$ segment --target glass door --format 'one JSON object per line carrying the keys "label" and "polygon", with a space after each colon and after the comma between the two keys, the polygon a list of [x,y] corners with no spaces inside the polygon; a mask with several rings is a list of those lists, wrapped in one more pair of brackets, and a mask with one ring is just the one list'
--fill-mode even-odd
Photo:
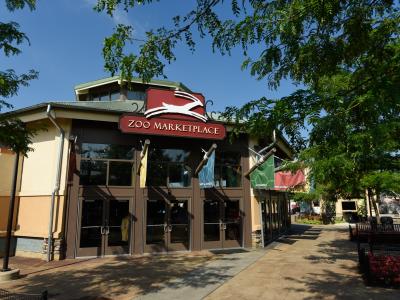
{"label": "glass door", "polygon": [[241,247],[241,231],[242,229],[240,211],[240,201],[230,199],[221,201],[219,200],[215,200],[205,199],[203,203],[203,247],[209,249]]}
{"label": "glass door", "polygon": [[128,254],[129,252],[131,225],[131,216],[129,212],[129,199],[120,200],[104,198],[105,199],[96,199],[84,198],[80,200],[80,221],[78,233],[78,245],[76,254],[78,257],[87,256],[96,256],[111,255]]}
{"label": "glass door", "polygon": [[241,247],[241,227],[240,204],[240,200],[225,200],[222,204],[222,210],[223,216],[222,220],[223,226],[223,248]]}
{"label": "glass door", "polygon": [[145,235],[146,237],[145,252],[163,252],[167,250],[167,243],[166,234],[168,230],[167,221],[167,205],[166,201],[162,200],[147,200],[146,215],[146,231]]}
{"label": "glass door", "polygon": [[163,200],[147,200],[146,225],[146,242],[145,251],[150,252],[181,251],[189,249],[190,239],[189,200],[173,200],[169,201]]}
{"label": "glass door", "polygon": [[223,225],[221,221],[221,208],[220,201],[218,200],[205,199],[203,202],[203,247],[207,249],[222,248],[222,235]]}
{"label": "glass door", "polygon": [[190,238],[190,228],[188,200],[170,200],[169,211],[167,237],[168,251],[176,251],[189,250]]}
{"label": "glass door", "polygon": [[129,250],[131,230],[131,215],[129,211],[129,199],[118,200],[120,199],[110,199],[108,202],[108,208],[106,217],[105,246],[105,255],[115,255],[128,254]]}
{"label": "glass door", "polygon": [[104,240],[103,237],[105,233],[105,226],[104,222],[105,218],[105,201],[102,199],[81,199],[80,204],[80,230],[78,230],[78,239],[77,256],[101,256],[103,253]]}

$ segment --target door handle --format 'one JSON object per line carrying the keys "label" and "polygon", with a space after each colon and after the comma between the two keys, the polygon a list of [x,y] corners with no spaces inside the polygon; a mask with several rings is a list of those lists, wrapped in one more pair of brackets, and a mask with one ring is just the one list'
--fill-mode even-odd
{"label": "door handle", "polygon": [[108,226],[104,229],[106,229],[106,233],[104,234],[109,235],[109,226]]}
{"label": "door handle", "polygon": [[105,227],[101,227],[101,235],[104,235],[105,233]]}
{"label": "door handle", "polygon": [[172,225],[168,225],[167,228],[168,226],[168,232],[171,232],[172,230]]}

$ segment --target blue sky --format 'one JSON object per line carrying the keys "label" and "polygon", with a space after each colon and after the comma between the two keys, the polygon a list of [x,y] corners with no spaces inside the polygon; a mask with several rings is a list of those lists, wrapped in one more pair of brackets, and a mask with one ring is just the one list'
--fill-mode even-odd
{"label": "blue sky", "polygon": [[[8,59],[1,55],[1,69],[14,68],[19,74],[33,68],[39,72],[39,79],[32,81],[29,87],[22,87],[17,96],[9,99],[16,109],[47,101],[62,101],[75,99],[73,87],[78,84],[110,76],[103,68],[103,60],[101,54],[103,39],[111,33],[117,22],[133,25],[136,38],[143,38],[146,31],[163,25],[171,24],[171,19],[174,15],[187,12],[194,0],[170,0],[136,8],[128,14],[121,10],[117,11],[114,18],[94,12],[92,8],[96,0],[54,0],[50,1],[38,0],[37,9],[32,12],[27,9],[11,13],[6,10],[3,3],[0,7],[0,18],[2,22],[15,21],[19,23],[22,31],[26,33],[30,39],[31,45],[22,45],[23,54]],[[250,75],[248,70],[241,71],[242,56],[238,48],[229,56],[223,56],[218,53],[212,53],[210,39],[197,40],[197,50],[193,54],[182,44],[176,50],[177,60],[166,67],[166,74],[169,80],[182,82],[194,91],[203,93],[207,99],[214,100],[214,110],[222,110],[226,106],[234,105],[239,106],[250,100],[257,99],[263,96],[275,98],[290,94],[295,88],[289,81],[284,81],[276,91],[268,90],[266,80],[258,81]]]}

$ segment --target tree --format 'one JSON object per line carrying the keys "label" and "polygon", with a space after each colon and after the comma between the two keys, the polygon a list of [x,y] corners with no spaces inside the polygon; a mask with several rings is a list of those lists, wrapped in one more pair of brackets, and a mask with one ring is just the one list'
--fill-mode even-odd
{"label": "tree", "polygon": [[[250,74],[258,79],[266,79],[269,88],[278,88],[282,79],[289,79],[306,87],[282,99],[271,99],[263,98],[250,101],[241,108],[229,107],[224,115],[236,124],[235,133],[245,130],[257,135],[267,135],[276,127],[288,138],[298,153],[298,162],[288,167],[308,167],[320,190],[332,198],[360,196],[365,188],[372,193],[378,193],[382,185],[389,189],[399,189],[398,178],[400,155],[400,45],[399,41],[400,25],[399,2],[387,0],[324,0],[265,1],[261,0],[197,0],[194,8],[185,15],[173,17],[175,26],[171,28],[162,27],[148,32],[145,41],[135,40],[130,26],[118,25],[114,34],[105,40],[103,51],[106,69],[113,74],[118,73],[128,78],[135,73],[147,81],[156,76],[164,76],[164,65],[176,59],[174,49],[178,42],[185,42],[193,52],[196,45],[192,37],[195,29],[203,36],[211,36],[213,50],[228,55],[233,48],[240,47],[243,51],[242,68],[250,68]],[[112,15],[117,8],[128,10],[155,1],[149,0],[98,0],[95,9]],[[139,53],[130,53],[128,46],[134,41],[140,43]],[[231,12],[228,16],[219,14],[221,6],[229,6]],[[249,55],[258,49],[260,53],[255,58]],[[238,122],[245,119],[245,123]]]}
{"label": "tree", "polygon": [[[34,131],[27,129],[23,123],[19,120],[10,118],[8,116],[0,115],[0,144],[9,147],[16,152],[26,153],[30,150],[29,145],[34,134]],[[17,94],[20,87],[29,85],[29,81],[38,78],[38,72],[31,70],[24,74],[16,74],[15,70],[11,69],[6,70],[0,70],[0,112],[3,107],[10,108],[14,107],[6,99]],[[7,22],[9,23],[0,22],[0,49],[6,57],[20,54],[21,50],[17,46],[25,42],[30,42],[25,33],[21,32],[19,24],[15,22]],[[5,0],[7,10],[13,11],[27,7],[31,10],[35,10],[36,0]]]}

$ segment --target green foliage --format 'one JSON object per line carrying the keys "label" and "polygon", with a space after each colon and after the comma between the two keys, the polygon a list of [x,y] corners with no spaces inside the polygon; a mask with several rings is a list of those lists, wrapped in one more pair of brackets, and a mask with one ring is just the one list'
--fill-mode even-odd
{"label": "green foliage", "polygon": [[297,220],[296,218],[296,223],[300,224],[317,225],[322,225],[323,223],[321,219],[314,219],[302,218],[298,218]]}
{"label": "green foliage", "polygon": [[[0,144],[9,147],[14,151],[18,151],[25,154],[32,149],[29,146],[31,139],[34,135],[35,131],[27,129],[21,121],[14,119],[10,119],[6,114],[0,115]],[[6,99],[17,94],[20,87],[29,85],[29,81],[38,78],[38,72],[31,70],[24,74],[16,74],[12,68],[4,71],[0,70],[0,112],[4,106],[9,109],[13,107]],[[18,46],[24,42],[30,42],[25,33],[21,32],[18,23],[12,22],[6,23],[0,22],[0,49],[6,57],[22,53]],[[12,11],[25,8],[26,5],[31,10],[35,10],[36,0],[6,0],[5,3],[8,10]]]}

